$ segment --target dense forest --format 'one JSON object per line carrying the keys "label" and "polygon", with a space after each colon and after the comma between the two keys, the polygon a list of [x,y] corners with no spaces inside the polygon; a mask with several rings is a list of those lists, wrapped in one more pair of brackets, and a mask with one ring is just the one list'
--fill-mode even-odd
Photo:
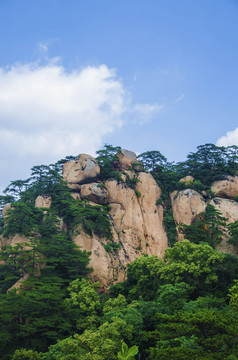
{"label": "dense forest", "polygon": [[[97,161],[101,169],[99,181],[103,188],[105,180],[113,178],[134,189],[137,182],[137,171],[150,172],[162,190],[161,199],[154,199],[164,207],[164,224],[170,244],[163,259],[145,254],[128,265],[126,281],[112,285],[106,293],[101,290],[100,284],[90,282],[88,276],[92,270],[89,266],[90,253],[80,250],[70,238],[79,223],[88,235],[95,235],[107,239],[109,250],[117,251],[113,238],[108,214],[109,206],[92,206],[89,202],[73,198],[70,190],[62,179],[62,165],[70,160],[75,160],[77,156],[68,156],[55,164],[32,167],[30,179],[12,181],[0,198],[2,209],[7,202],[11,204],[6,216],[1,218],[1,239],[12,237],[17,234],[27,239],[26,243],[2,246],[0,253],[0,351],[2,360],[134,360],[155,360],[238,359],[238,258],[232,255],[218,252],[215,247],[224,235],[233,247],[238,247],[238,220],[226,226],[225,220],[212,205],[208,205],[200,220],[191,225],[181,225],[181,231],[185,236],[184,242],[177,242],[176,230],[172,214],[169,194],[173,191],[191,188],[199,192],[205,192],[207,197],[212,199],[211,185],[214,181],[224,179],[227,175],[236,176],[238,172],[238,146],[220,147],[210,144],[199,146],[195,153],[190,153],[184,162],[171,163],[158,151],[149,151],[141,154],[137,157],[141,164],[134,164],[134,177],[128,177],[120,167],[117,155],[122,148],[107,145],[97,152]],[[52,208],[35,208],[35,200],[39,195],[52,197]],[[178,181],[188,175],[195,177],[193,183]],[[20,287],[11,289],[18,280],[22,279]],[[66,226],[62,228],[61,219]]]}

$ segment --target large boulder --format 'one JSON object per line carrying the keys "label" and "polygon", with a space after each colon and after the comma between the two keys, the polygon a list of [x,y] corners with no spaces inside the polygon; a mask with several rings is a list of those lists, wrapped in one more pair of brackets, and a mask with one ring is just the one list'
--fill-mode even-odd
{"label": "large boulder", "polygon": [[214,182],[211,188],[212,192],[216,195],[214,196],[224,198],[235,199],[238,195],[238,176],[226,176],[226,179],[217,181]]}
{"label": "large boulder", "polygon": [[172,205],[173,215],[177,228],[178,236],[178,240],[181,241],[185,238],[179,231],[179,225],[182,224],[191,225],[196,218],[198,214],[205,211],[206,205],[205,201],[202,195],[196,191],[191,189],[188,189],[180,191],[174,191],[170,196]]}
{"label": "large boulder", "polygon": [[86,199],[87,199],[98,204],[105,205],[108,201],[108,192],[104,184],[100,183],[94,183],[96,182],[89,184],[85,184],[81,185],[81,190],[80,192],[81,198]]}
{"label": "large boulder", "polygon": [[63,178],[71,189],[80,189],[80,185],[83,184],[90,183],[96,180],[100,173],[100,168],[97,162],[92,156],[85,154],[80,154],[77,160],[75,161],[70,161],[64,164],[63,169]]}
{"label": "large boulder", "polygon": [[132,168],[132,164],[138,163],[137,162],[137,158],[135,153],[131,151],[124,149],[123,149],[118,153],[117,154],[118,159],[119,157],[119,161],[122,169],[124,170],[128,170]]}

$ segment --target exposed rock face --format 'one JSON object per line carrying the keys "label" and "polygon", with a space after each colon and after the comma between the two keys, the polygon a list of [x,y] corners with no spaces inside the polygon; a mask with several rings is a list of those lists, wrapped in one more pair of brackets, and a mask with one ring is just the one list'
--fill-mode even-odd
{"label": "exposed rock face", "polygon": [[[103,288],[108,288],[109,285],[118,281],[120,282],[125,280],[126,273],[125,268],[123,264],[127,264],[126,258],[124,253],[120,251],[121,253],[107,252],[104,247],[107,243],[106,239],[101,239],[95,235],[92,238],[83,231],[79,229],[79,234],[73,238],[75,244],[79,246],[80,248],[91,252],[89,266],[93,266],[93,271],[89,276],[95,281],[99,281]],[[118,243],[118,238],[114,232],[114,238]]]}
{"label": "exposed rock face", "polygon": [[82,198],[85,199],[87,199],[98,204],[102,204],[103,205],[107,203],[108,201],[108,192],[105,186],[101,183],[90,183],[92,184],[87,184],[81,185],[81,189],[80,193]]}
{"label": "exposed rock face", "polygon": [[212,192],[216,195],[215,196],[223,198],[235,199],[238,194],[238,176],[226,176],[226,178],[227,179],[214,182],[211,188]]}
{"label": "exposed rock face", "polygon": [[[205,201],[201,194],[194,190],[190,189],[179,191],[174,191],[171,195],[171,200],[173,212],[173,216],[178,230],[178,225],[182,223],[190,226],[198,214],[205,211],[206,205]],[[181,241],[184,239],[184,236],[178,232],[178,240]]]}
{"label": "exposed rock face", "polygon": [[[238,220],[238,203],[235,201],[228,199],[220,198],[216,197],[218,198],[215,198],[210,202],[215,208],[221,212],[221,215],[227,219],[227,224],[231,223]],[[232,245],[228,243],[226,238],[223,238],[223,239],[220,244],[216,245],[217,250],[222,252],[229,253],[236,255],[238,255],[238,248],[236,248]]]}
{"label": "exposed rock face", "polygon": [[[70,161],[64,164],[63,171],[63,178],[72,190],[71,194],[77,200],[87,199],[92,206],[109,204],[109,215],[112,227],[113,242],[95,235],[91,237],[85,233],[80,224],[72,239],[82,250],[91,251],[90,264],[94,270],[90,275],[94,280],[99,281],[105,289],[117,281],[124,281],[126,274],[126,266],[144,253],[150,255],[154,254],[163,257],[164,252],[168,245],[167,237],[163,225],[163,205],[156,205],[156,201],[161,197],[161,191],[152,175],[141,171],[144,167],[137,161],[135,152],[123,149],[117,155],[120,160],[111,165],[118,171],[123,170],[120,183],[115,180],[107,180],[104,184],[96,181],[100,173],[100,169],[95,159],[91,155],[80,154],[77,161]],[[177,227],[178,240],[182,241],[184,237],[178,230],[180,224],[191,225],[197,218],[200,213],[205,211],[209,198],[209,194],[205,192],[201,194],[192,189],[180,190],[170,194],[174,220]],[[238,203],[232,200],[238,195],[238,177],[227,176],[225,180],[215,182],[211,188],[217,197],[209,202],[219,210],[229,223],[238,220]],[[19,235],[15,235],[11,238],[0,238],[2,246],[10,245],[14,246],[19,243],[27,242],[27,239]],[[51,208],[51,198],[38,196],[35,202],[35,206],[41,208]],[[238,255],[238,250],[227,244],[225,237],[217,247],[219,251],[228,252]],[[187,176],[180,180],[188,185],[195,180],[192,176]],[[6,217],[7,210],[11,208],[11,204],[6,204],[3,210],[3,216]],[[63,220],[59,218],[61,230],[67,230]],[[136,172],[132,168],[132,164],[137,164]],[[129,180],[138,178],[138,181],[135,186],[135,182]],[[14,285],[17,289],[22,280]],[[114,252],[113,248],[115,245],[119,247]],[[136,187],[133,190],[128,184]]]}
{"label": "exposed rock face", "polygon": [[124,149],[122,149],[121,152],[117,153],[117,155],[119,159],[120,164],[122,169],[127,170],[131,169],[133,163],[137,163],[137,158],[135,153],[131,151]]}
{"label": "exposed rock face", "polygon": [[64,164],[63,169],[63,179],[67,182],[69,187],[72,189],[80,189],[80,184],[84,184],[89,183],[95,181],[100,173],[100,168],[96,161],[92,156],[85,154],[80,154],[78,158],[74,163],[74,161],[70,161]]}
{"label": "exposed rock face", "polygon": [[72,192],[71,195],[75,200],[80,200],[81,198],[79,193],[77,192]]}
{"label": "exposed rock face", "polygon": [[86,234],[82,232],[74,238],[75,243],[82,248],[92,252],[90,262],[94,269],[92,276],[94,280],[100,281],[102,285],[106,287],[110,284],[116,281],[123,281],[125,277],[125,271],[126,265],[144,253],[150,254],[156,254],[161,258],[168,244],[167,237],[163,227],[163,211],[162,206],[156,206],[156,201],[160,196],[160,189],[151,175],[146,173],[140,173],[139,178],[140,182],[136,185],[136,190],[142,194],[138,199],[134,190],[130,188],[124,183],[118,183],[114,180],[109,180],[105,183],[108,193],[108,200],[111,209],[109,213],[112,219],[113,241],[120,244],[120,249],[115,252],[108,253],[104,247],[108,242],[104,239],[100,239],[96,236],[90,237]]}
{"label": "exposed rock face", "polygon": [[52,201],[51,197],[42,196],[38,196],[35,201],[35,207],[40,208],[50,208],[51,206]]}

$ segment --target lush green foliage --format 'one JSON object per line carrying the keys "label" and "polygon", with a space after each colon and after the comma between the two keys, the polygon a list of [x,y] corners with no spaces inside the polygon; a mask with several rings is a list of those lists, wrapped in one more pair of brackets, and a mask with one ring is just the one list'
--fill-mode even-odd
{"label": "lush green foliage", "polygon": [[[210,244],[210,245],[214,247],[221,242],[222,238],[226,238],[226,218],[222,217],[220,212],[212,205],[208,204],[206,208],[205,212],[199,214],[199,219],[191,225],[187,225],[183,224],[180,225],[180,230],[185,236],[185,238],[195,243],[206,242]],[[235,229],[230,224],[230,229]]]}
{"label": "lush green foliage", "polygon": [[117,152],[118,154],[121,150],[121,147],[118,146],[116,147],[111,146],[113,145],[105,144],[103,149],[96,152],[98,156],[97,157],[96,159],[99,165],[101,170],[100,175],[100,179],[103,181],[110,179],[114,179],[118,181],[122,181],[120,170],[119,160],[117,156]]}

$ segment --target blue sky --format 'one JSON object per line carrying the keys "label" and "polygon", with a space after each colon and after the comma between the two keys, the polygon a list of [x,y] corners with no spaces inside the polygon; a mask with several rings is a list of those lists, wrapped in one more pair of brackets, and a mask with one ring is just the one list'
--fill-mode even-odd
{"label": "blue sky", "polygon": [[200,144],[211,143],[222,145],[238,145],[238,0],[40,0],[0,0],[0,162],[1,172],[0,189],[5,188],[11,180],[26,178],[32,165],[51,163],[69,154],[86,153],[93,154],[107,142],[139,153],[157,149],[171,161],[181,161]]}

